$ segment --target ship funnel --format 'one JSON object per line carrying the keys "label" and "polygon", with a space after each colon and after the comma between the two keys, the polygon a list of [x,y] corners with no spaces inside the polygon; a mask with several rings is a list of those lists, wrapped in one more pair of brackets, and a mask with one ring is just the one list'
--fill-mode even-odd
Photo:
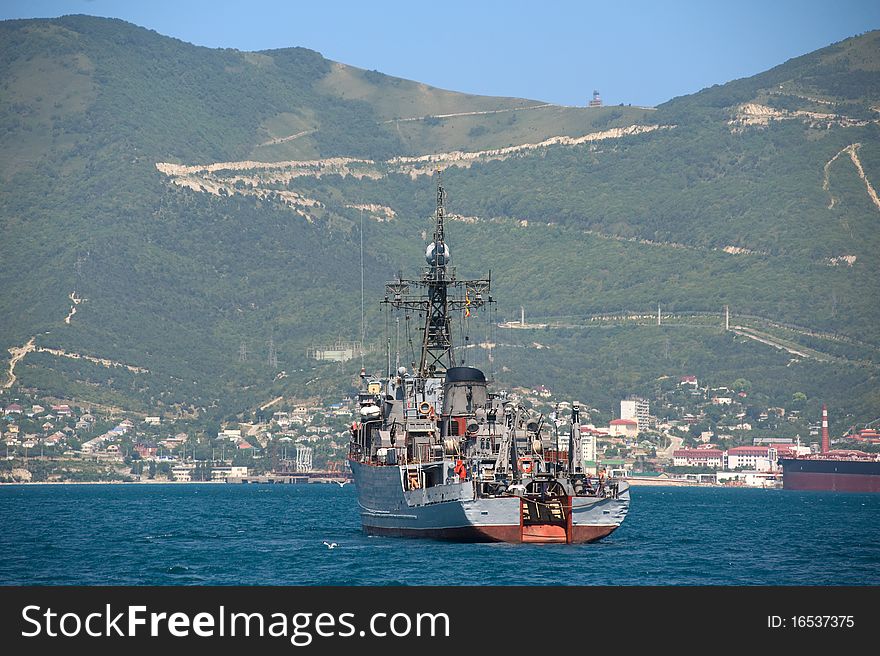
{"label": "ship funnel", "polygon": [[828,421],[827,406],[823,403],[822,412],[822,438],[821,447],[822,453],[826,453],[830,451],[830,442],[828,426]]}
{"label": "ship funnel", "polygon": [[473,416],[477,408],[484,407],[488,399],[487,385],[485,374],[480,370],[472,367],[460,366],[447,369],[445,375],[443,404],[441,414],[447,416]]}

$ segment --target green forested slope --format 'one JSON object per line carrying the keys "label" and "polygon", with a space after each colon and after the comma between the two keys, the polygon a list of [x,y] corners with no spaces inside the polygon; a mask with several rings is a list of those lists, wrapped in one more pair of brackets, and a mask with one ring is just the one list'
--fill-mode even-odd
{"label": "green forested slope", "polygon": [[[386,277],[418,267],[434,198],[431,177],[404,173],[393,157],[481,151],[601,134],[578,145],[554,144],[462,161],[442,160],[451,212],[470,218],[449,223],[449,239],[461,273],[480,274],[491,267],[502,320],[515,318],[522,304],[530,317],[576,317],[619,310],[720,312],[722,306],[880,346],[877,255],[879,211],[868,185],[880,186],[878,33],[870,33],[784,63],[771,71],[670,101],[655,111],[629,107],[559,108],[533,100],[468,96],[330,62],[314,52],[298,48],[252,53],[196,47],[119,21],[76,16],[0,23],[0,178],[0,347],[26,344],[104,358],[150,370],[144,374],[41,352],[31,353],[16,367],[17,382],[56,394],[139,409],[200,407],[221,415],[254,406],[276,395],[330,394],[347,388],[355,366],[319,364],[305,357],[308,347],[360,336],[360,224],[365,226],[365,280],[373,366],[382,362],[385,336],[376,306]],[[770,399],[801,390],[866,416],[877,406],[876,368],[857,358],[790,366],[790,358],[774,349],[727,334],[664,329],[662,340],[645,326],[599,332],[575,328],[495,334],[499,342],[523,342],[500,352],[497,373],[506,383],[547,384],[560,393],[609,402],[625,392],[647,393],[658,376],[693,373],[705,379],[746,376]],[[219,172],[229,189],[218,195],[179,186],[155,168],[158,162],[205,166],[218,162],[338,158],[370,159],[371,177],[355,178],[327,165],[320,174],[269,181],[246,168]],[[279,201],[278,192],[293,192],[321,204],[299,211]],[[369,203],[388,207],[395,218],[380,222],[356,208]],[[660,129],[627,136],[613,130],[634,125]],[[84,300],[66,325],[71,291]],[[757,109],[776,112],[765,124],[753,120]],[[268,365],[269,340],[277,349],[278,367]]]}

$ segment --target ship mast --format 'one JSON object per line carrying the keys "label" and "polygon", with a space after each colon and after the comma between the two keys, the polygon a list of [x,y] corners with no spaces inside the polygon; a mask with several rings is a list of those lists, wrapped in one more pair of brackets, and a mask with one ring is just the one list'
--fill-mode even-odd
{"label": "ship mast", "polygon": [[466,316],[473,310],[495,301],[489,296],[490,286],[490,277],[474,280],[457,280],[454,269],[450,264],[450,252],[445,240],[445,192],[440,173],[437,169],[437,189],[433,239],[426,249],[427,266],[418,280],[399,278],[395,281],[386,283],[386,295],[383,303],[409,312],[416,311],[424,315],[421,350],[416,376],[422,379],[443,376],[448,368],[455,366],[455,352],[451,326],[451,317],[454,312],[464,312]]}
{"label": "ship mast", "polygon": [[444,199],[445,191],[443,187],[440,171],[437,170],[437,198],[433,244],[429,245],[426,255],[429,267],[424,279],[427,287],[428,309],[424,329],[418,376],[423,377],[442,375],[448,367],[454,366],[454,347],[451,333],[447,299],[448,291],[447,267],[449,260],[449,250],[444,238],[444,224],[445,214]]}

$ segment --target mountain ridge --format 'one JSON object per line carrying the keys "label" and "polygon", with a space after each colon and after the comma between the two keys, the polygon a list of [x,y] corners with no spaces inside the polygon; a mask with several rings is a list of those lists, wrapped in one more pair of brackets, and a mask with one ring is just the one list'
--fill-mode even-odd
{"label": "mountain ridge", "polygon": [[[460,268],[493,262],[502,317],[515,315],[524,303],[532,316],[592,315],[626,308],[715,311],[728,304],[736,311],[879,344],[878,310],[863,300],[879,292],[876,262],[878,209],[869,192],[880,182],[877,112],[880,31],[868,33],[786,62],[767,72],[670,100],[654,109],[561,107],[520,99],[468,96],[347,66],[300,47],[250,53],[200,47],[119,21],[77,16],[1,23],[0,146],[10,155],[0,167],[0,209],[6,238],[0,252],[0,282],[9,293],[0,300],[0,341],[4,350],[35,340],[33,349],[15,366],[16,385],[133,408],[213,413],[258,406],[268,398],[309,394],[315,377],[330,393],[346,390],[348,370],[309,359],[309,348],[360,335],[359,232],[364,225],[366,298],[381,298],[383,281],[417,263],[434,196],[427,173],[444,166],[453,222],[450,239]],[[517,374],[536,384],[549,381],[563,393],[608,397],[650,388],[664,361],[641,368],[629,332],[610,342],[570,326],[540,337],[551,346],[525,358],[536,366]],[[862,413],[877,402],[876,373],[863,353],[818,364],[840,403]],[[711,339],[731,372],[737,357],[753,379],[778,357],[723,333]],[[600,344],[615,351],[621,374],[598,385],[560,369],[563,361],[583,372],[607,365],[606,355],[592,352]],[[377,309],[367,306],[371,366],[381,366],[384,339]],[[761,391],[769,397],[792,392],[799,379],[786,372],[782,384]],[[683,356],[666,364],[679,373],[708,360]],[[671,331],[669,353],[694,342]],[[99,364],[83,356],[125,364],[148,373]],[[270,345],[277,350],[279,366],[270,367]],[[516,372],[514,349],[505,366]]]}

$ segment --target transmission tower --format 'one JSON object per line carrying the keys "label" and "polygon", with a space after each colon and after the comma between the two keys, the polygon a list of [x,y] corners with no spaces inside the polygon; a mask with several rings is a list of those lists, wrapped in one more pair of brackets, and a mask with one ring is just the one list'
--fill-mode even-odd
{"label": "transmission tower", "polygon": [[268,344],[268,363],[271,368],[276,369],[278,364],[277,357],[277,353],[274,341],[274,337],[270,337]]}
{"label": "transmission tower", "polygon": [[246,344],[243,339],[240,344],[239,355],[239,362],[247,362],[247,348]]}

